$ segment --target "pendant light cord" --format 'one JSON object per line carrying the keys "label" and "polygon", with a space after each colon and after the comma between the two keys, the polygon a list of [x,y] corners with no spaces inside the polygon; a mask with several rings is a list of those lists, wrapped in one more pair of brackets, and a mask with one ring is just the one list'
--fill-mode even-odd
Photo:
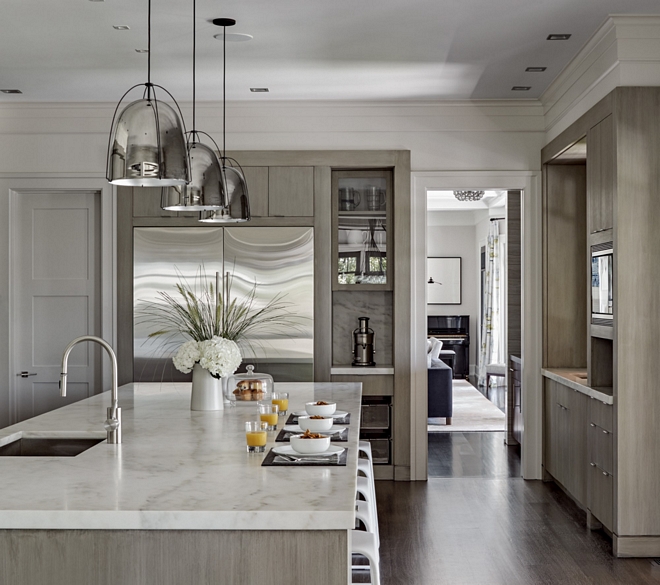
{"label": "pendant light cord", "polygon": [[225,164],[226,152],[226,26],[223,26],[223,162],[223,169]]}
{"label": "pendant light cord", "polygon": [[192,131],[191,135],[193,142],[195,141],[196,123],[196,0],[193,0],[193,57],[192,78],[193,76],[192,93],[193,102],[192,109]]}
{"label": "pendant light cord", "polygon": [[148,99],[152,98],[151,97],[151,0],[148,0],[148,74],[147,91]]}

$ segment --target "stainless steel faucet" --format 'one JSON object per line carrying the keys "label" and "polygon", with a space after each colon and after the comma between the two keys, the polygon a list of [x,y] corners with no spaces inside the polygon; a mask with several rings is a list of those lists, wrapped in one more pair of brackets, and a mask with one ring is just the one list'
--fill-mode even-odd
{"label": "stainless steel faucet", "polygon": [[63,354],[60,381],[60,389],[62,397],[66,397],[68,360],[69,355],[74,346],[83,341],[91,341],[100,344],[108,353],[112,363],[112,406],[107,408],[107,417],[104,426],[107,431],[107,443],[112,444],[121,444],[121,408],[118,407],[118,391],[117,374],[118,370],[116,354],[110,345],[104,340],[95,336],[82,336],[75,339],[68,345]]}

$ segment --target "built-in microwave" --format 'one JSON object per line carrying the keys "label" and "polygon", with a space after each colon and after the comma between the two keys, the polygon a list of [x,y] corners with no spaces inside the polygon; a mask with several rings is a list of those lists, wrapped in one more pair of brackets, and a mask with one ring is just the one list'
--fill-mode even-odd
{"label": "built-in microwave", "polygon": [[599,244],[591,247],[591,324],[613,326],[613,242]]}

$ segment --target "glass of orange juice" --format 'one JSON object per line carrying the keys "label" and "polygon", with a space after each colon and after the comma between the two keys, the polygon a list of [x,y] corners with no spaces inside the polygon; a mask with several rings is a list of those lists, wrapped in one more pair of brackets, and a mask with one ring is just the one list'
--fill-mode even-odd
{"label": "glass of orange juice", "polygon": [[268,423],[261,421],[250,421],[245,423],[245,427],[247,447],[247,453],[264,453],[267,440],[267,431]]}
{"label": "glass of orange juice", "polygon": [[272,431],[277,430],[279,406],[277,404],[261,403],[261,401],[258,405],[260,420],[264,422],[268,423],[267,430]]}
{"label": "glass of orange juice", "polygon": [[278,393],[273,393],[272,398],[272,404],[278,405],[279,409],[279,415],[286,415],[288,410],[289,393],[285,392],[276,392]]}

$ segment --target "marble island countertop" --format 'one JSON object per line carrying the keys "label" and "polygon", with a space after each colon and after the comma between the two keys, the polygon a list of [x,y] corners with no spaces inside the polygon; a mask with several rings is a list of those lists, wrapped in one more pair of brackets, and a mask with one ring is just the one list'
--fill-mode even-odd
{"label": "marble island countertop", "polygon": [[[265,455],[248,455],[245,448],[244,421],[256,419],[256,407],[242,405],[215,412],[190,412],[190,384],[129,384],[120,388],[119,403],[122,408],[123,444],[110,446],[104,441],[75,457],[0,457],[0,529],[127,529],[182,530],[347,530],[353,529],[360,416],[361,385],[352,383],[278,383],[275,388],[290,392],[290,411],[304,409],[304,403],[315,399],[336,400],[339,409],[351,412],[347,459],[346,467],[260,467]],[[107,392],[0,430],[0,446],[23,433],[27,436],[105,437],[103,426],[110,393]],[[275,445],[276,432],[270,433],[266,452]],[[281,426],[287,417],[279,417]]]}

